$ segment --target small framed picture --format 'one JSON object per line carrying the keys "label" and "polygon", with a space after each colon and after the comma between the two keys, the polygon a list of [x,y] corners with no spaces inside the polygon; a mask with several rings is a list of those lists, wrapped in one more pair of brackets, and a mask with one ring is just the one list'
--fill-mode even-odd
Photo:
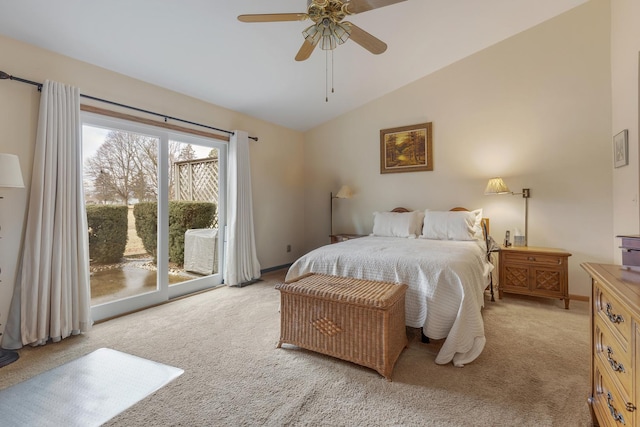
{"label": "small framed picture", "polygon": [[613,137],[614,163],[614,167],[617,168],[628,165],[628,130],[625,129]]}

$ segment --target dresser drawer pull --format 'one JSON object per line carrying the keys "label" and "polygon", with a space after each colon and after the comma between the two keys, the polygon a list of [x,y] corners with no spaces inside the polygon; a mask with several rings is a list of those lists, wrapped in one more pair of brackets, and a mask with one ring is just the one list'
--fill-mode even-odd
{"label": "dresser drawer pull", "polygon": [[[531,262],[535,262],[537,261],[536,257],[532,256],[527,256],[527,261]],[[560,258],[557,259],[557,264],[560,265],[562,265],[562,259]]]}
{"label": "dresser drawer pull", "polygon": [[611,415],[614,419],[616,422],[620,422],[622,424],[626,424],[624,418],[622,414],[618,412],[612,404],[613,398],[610,392],[607,392],[607,405],[610,411]]}
{"label": "dresser drawer pull", "polygon": [[627,402],[626,405],[626,410],[630,412],[634,412],[637,409],[636,406],[629,402]]}
{"label": "dresser drawer pull", "polygon": [[606,313],[610,321],[615,324],[616,323],[620,323],[624,322],[624,317],[623,319],[622,315],[617,314],[613,314],[611,311],[612,307],[610,303],[606,303]]}
{"label": "dresser drawer pull", "polygon": [[611,357],[613,353],[613,350],[608,345],[607,350],[607,359],[610,365],[614,372],[625,372],[625,370],[623,364],[619,363]]}

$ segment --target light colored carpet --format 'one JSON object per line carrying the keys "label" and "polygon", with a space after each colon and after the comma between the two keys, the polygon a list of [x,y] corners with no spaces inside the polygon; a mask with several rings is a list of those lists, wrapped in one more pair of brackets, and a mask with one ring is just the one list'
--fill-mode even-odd
{"label": "light colored carpet", "polygon": [[45,427],[73,426],[82,427],[100,426],[115,416],[165,385],[183,373],[181,369],[169,366],[107,348],[102,348],[0,391],[0,419],[3,426],[8,427],[34,426]]}
{"label": "light colored carpet", "polygon": [[483,312],[488,345],[478,359],[463,368],[433,363],[439,343],[422,344],[412,329],[411,344],[398,359],[393,375],[393,382],[388,382],[373,370],[294,347],[275,349],[279,334],[279,294],[273,286],[284,277],[284,271],[265,274],[264,281],[242,288],[220,288],[96,325],[90,333],[40,348],[20,349],[20,360],[0,370],[0,388],[4,388],[101,347],[108,347],[184,369],[183,375],[108,422],[110,426],[182,425],[187,426],[317,425],[331,426],[586,426],[591,424],[587,400],[589,385],[589,343],[588,302],[571,301],[571,310],[563,310],[561,301],[509,296],[492,304],[488,299]]}

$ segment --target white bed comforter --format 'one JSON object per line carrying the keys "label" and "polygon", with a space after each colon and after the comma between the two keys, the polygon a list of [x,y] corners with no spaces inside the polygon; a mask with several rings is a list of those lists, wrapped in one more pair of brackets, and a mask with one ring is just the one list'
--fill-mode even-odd
{"label": "white bed comforter", "polygon": [[407,326],[423,329],[425,335],[432,339],[446,338],[434,362],[440,364],[452,362],[456,366],[461,366],[474,360],[482,351],[486,342],[481,309],[484,304],[484,290],[488,283],[488,275],[494,267],[487,261],[484,241],[450,241],[368,236],[318,248],[299,258],[289,269],[285,280],[290,281],[306,273],[316,273],[408,284],[408,288],[405,301]]}

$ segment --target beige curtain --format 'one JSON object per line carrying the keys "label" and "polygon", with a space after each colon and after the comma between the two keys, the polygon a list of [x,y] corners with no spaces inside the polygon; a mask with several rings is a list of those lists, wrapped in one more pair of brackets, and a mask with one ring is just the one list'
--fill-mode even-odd
{"label": "beige curtain", "polygon": [[235,131],[230,140],[228,154],[228,170],[227,187],[228,191],[227,204],[227,223],[224,283],[229,286],[242,286],[260,277],[260,265],[257,258],[256,251],[253,216],[251,180],[248,135],[245,131]]}
{"label": "beige curtain", "polygon": [[19,271],[2,347],[13,349],[19,348],[23,345],[43,345],[49,340],[58,341],[73,334],[77,334],[91,329],[88,240],[86,215],[82,182],[82,158],[79,89],[59,83],[47,81],[43,84],[42,90],[25,239],[21,267]]}

